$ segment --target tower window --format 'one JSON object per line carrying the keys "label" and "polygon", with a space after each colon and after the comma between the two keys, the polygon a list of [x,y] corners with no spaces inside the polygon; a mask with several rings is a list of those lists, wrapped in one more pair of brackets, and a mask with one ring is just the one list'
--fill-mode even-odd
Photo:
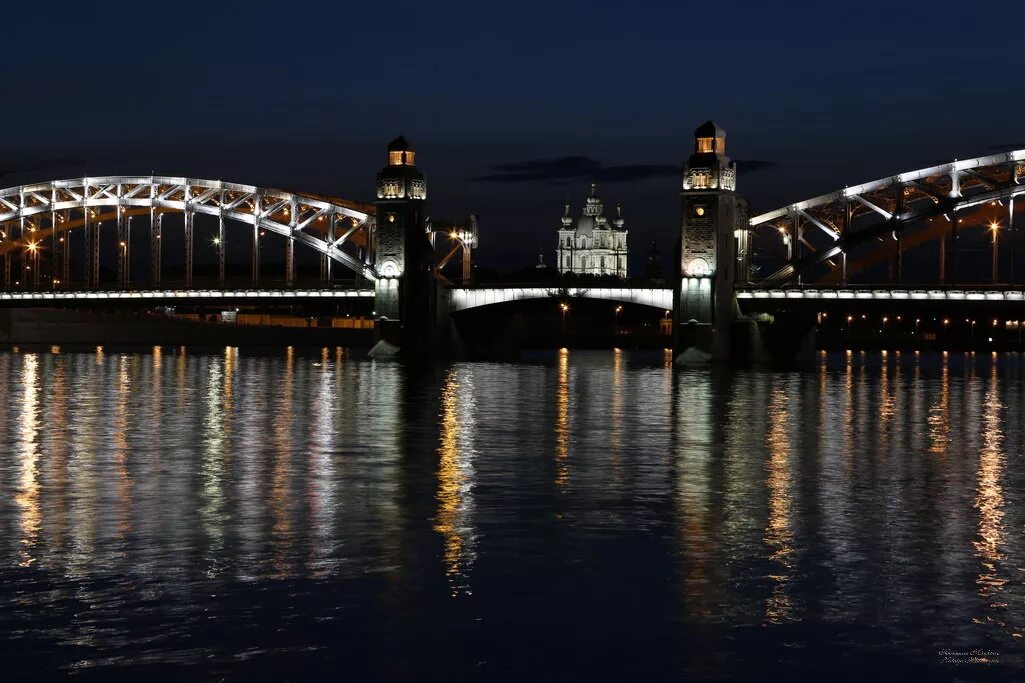
{"label": "tower window", "polygon": [[696,149],[697,153],[712,153],[725,154],[725,137],[698,137],[696,140]]}
{"label": "tower window", "polygon": [[394,151],[389,151],[389,165],[395,166],[402,165],[414,165],[415,156],[415,152],[407,150],[396,150]]}

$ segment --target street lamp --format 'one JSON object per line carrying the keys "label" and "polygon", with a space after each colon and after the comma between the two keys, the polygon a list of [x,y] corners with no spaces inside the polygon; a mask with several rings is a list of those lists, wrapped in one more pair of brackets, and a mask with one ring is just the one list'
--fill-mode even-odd
{"label": "street lamp", "polygon": [[561,303],[560,307],[562,315],[562,333],[565,334],[566,332],[566,314],[570,307],[565,303]]}
{"label": "street lamp", "polygon": [[618,304],[615,308],[614,315],[615,327],[614,325],[615,334],[617,337],[619,333],[618,322],[618,317],[622,310],[622,306]]}
{"label": "street lamp", "polygon": [[998,248],[998,238],[1000,226],[996,221],[990,223],[989,229],[990,229],[992,236],[992,279],[995,284],[998,278],[998,257],[999,253]]}
{"label": "street lamp", "polygon": [[779,227],[778,230],[781,236],[782,241],[786,249],[786,257],[787,261],[792,260],[792,243],[789,235],[785,227]]}

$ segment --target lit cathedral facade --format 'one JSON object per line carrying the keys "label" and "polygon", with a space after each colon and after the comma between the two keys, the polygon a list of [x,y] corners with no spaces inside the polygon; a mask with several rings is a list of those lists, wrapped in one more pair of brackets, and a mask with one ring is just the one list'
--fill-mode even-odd
{"label": "lit cathedral facade", "polygon": [[581,216],[575,223],[570,214],[570,204],[566,204],[561,227],[558,232],[557,263],[560,274],[567,273],[598,275],[610,275],[622,278],[627,278],[627,232],[621,206],[617,206],[617,216],[610,221],[604,216],[604,208],[597,194],[596,185],[592,182],[590,195],[587,199]]}

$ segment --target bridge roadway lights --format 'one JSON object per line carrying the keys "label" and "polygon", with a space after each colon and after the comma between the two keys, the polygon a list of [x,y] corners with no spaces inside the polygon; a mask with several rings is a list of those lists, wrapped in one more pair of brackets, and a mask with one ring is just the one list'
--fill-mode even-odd
{"label": "bridge roadway lights", "polygon": [[164,302],[171,303],[180,302],[211,301],[284,300],[295,301],[325,299],[370,298],[374,296],[374,290],[352,289],[348,290],[336,289],[249,290],[169,290],[94,291],[0,292],[0,305],[44,305],[110,302],[143,303],[148,304]]}
{"label": "bridge roadway lights", "polygon": [[1019,289],[900,289],[884,287],[880,288],[842,289],[812,288],[790,290],[786,289],[746,289],[737,291],[736,296],[739,301],[834,301],[857,302],[959,302],[1020,303],[1025,302],[1025,290]]}

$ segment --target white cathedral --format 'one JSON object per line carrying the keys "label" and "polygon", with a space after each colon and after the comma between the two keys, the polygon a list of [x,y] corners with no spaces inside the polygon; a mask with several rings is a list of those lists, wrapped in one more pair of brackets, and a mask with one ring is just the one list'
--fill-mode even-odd
{"label": "white cathedral", "polygon": [[627,277],[627,232],[621,206],[617,206],[617,215],[610,223],[603,213],[603,205],[597,195],[596,184],[592,182],[590,195],[587,199],[581,216],[575,223],[570,214],[570,203],[566,204],[558,239],[557,256],[558,272],[597,275],[611,275],[623,278]]}

